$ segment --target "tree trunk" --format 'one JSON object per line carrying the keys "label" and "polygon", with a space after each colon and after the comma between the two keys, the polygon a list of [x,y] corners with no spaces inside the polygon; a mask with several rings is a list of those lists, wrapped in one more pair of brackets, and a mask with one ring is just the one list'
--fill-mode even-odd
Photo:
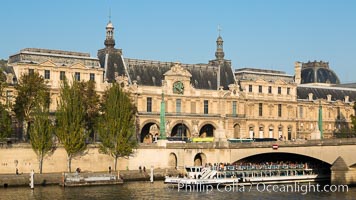
{"label": "tree trunk", "polygon": [[28,136],[27,135],[28,129],[27,131],[28,127],[28,123],[25,119],[23,122],[22,140],[25,141],[27,141]]}
{"label": "tree trunk", "polygon": [[68,155],[67,162],[68,172],[71,173],[71,162],[72,156],[70,155]]}
{"label": "tree trunk", "polygon": [[39,160],[39,173],[42,174],[43,162],[43,157],[44,156],[40,155]]}
{"label": "tree trunk", "polygon": [[114,171],[117,171],[117,161],[118,157],[115,156],[114,161]]}

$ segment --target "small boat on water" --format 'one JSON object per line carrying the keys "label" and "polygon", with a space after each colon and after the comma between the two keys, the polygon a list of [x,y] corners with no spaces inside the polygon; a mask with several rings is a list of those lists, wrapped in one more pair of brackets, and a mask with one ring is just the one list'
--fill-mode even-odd
{"label": "small boat on water", "polygon": [[276,184],[281,183],[307,182],[324,181],[330,180],[330,174],[327,169],[316,169],[308,168],[308,165],[280,165],[254,166],[226,166],[222,168],[208,166],[208,167],[197,166],[191,167],[185,167],[186,173],[185,177],[166,177],[164,183],[176,185],[179,187],[183,187],[191,185],[216,185],[221,186],[235,184],[244,185],[248,185],[262,183]]}
{"label": "small boat on water", "polygon": [[60,183],[61,186],[66,187],[86,186],[97,185],[108,185],[123,184],[123,180],[120,178],[118,174],[104,173],[63,173],[61,182]]}

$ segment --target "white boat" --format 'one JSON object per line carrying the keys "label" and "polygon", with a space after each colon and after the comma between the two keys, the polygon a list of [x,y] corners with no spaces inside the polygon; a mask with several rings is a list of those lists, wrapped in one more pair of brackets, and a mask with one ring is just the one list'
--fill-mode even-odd
{"label": "white boat", "polygon": [[196,166],[192,166],[190,167],[185,167],[186,172],[186,176],[182,177],[172,177],[166,176],[165,179],[164,183],[167,184],[171,184],[176,185],[179,187],[184,187],[190,185],[210,185],[229,184],[233,184],[239,182],[239,178],[232,176],[229,177],[224,171],[220,171],[214,170],[208,167]]}
{"label": "white boat", "polygon": [[196,166],[192,167],[185,167],[186,172],[186,176],[182,177],[166,177],[164,183],[169,184],[177,185],[179,187],[183,187],[191,185],[216,185],[221,186],[234,184],[243,185],[248,185],[262,183],[276,184],[281,183],[309,182],[320,181],[326,181],[330,179],[330,174],[326,173],[319,169],[301,168],[291,168],[287,166],[284,168],[280,167],[276,168],[252,169],[237,169],[233,167],[231,168],[227,167],[223,170],[216,170],[215,168],[207,167]]}
{"label": "white boat", "polygon": [[261,183],[266,183],[273,184],[284,183],[305,182],[326,181],[330,179],[330,174],[322,173],[322,170],[308,169],[310,168],[304,169],[293,169],[287,168],[289,169],[278,169],[270,170],[266,169],[262,170],[252,170],[240,171],[236,171],[238,177],[240,177],[240,185],[248,184]]}

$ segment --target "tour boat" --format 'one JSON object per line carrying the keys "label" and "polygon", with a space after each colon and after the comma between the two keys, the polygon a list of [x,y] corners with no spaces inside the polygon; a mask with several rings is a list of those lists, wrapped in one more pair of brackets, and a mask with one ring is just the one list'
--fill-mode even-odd
{"label": "tour boat", "polygon": [[233,184],[244,185],[263,183],[275,184],[282,183],[307,182],[324,181],[330,180],[330,173],[328,173],[326,169],[312,169],[302,165],[295,165],[291,166],[285,165],[270,165],[268,166],[260,167],[248,166],[240,167],[230,166],[226,166],[223,168],[215,167],[205,167],[199,166],[189,167],[185,167],[187,174],[183,177],[172,177],[166,176],[164,183],[176,185],[179,187],[184,187],[190,185],[216,185],[221,186]]}
{"label": "tour boat", "polygon": [[172,177],[166,176],[165,179],[164,183],[167,184],[171,184],[176,185],[179,187],[184,187],[190,185],[210,185],[229,184],[233,184],[238,182],[240,178],[232,177],[234,176],[227,177],[225,172],[216,170],[214,170],[208,167],[196,166],[193,166],[189,167],[185,167],[185,169],[187,173],[184,177]]}

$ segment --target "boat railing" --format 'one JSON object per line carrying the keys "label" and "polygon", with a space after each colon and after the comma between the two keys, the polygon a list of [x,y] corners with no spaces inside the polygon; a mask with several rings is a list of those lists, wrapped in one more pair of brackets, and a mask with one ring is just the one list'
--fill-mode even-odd
{"label": "boat railing", "polygon": [[117,176],[113,174],[106,174],[88,173],[66,173],[65,172],[64,177],[65,182],[74,182],[91,181],[107,181],[116,180],[117,178]]}

